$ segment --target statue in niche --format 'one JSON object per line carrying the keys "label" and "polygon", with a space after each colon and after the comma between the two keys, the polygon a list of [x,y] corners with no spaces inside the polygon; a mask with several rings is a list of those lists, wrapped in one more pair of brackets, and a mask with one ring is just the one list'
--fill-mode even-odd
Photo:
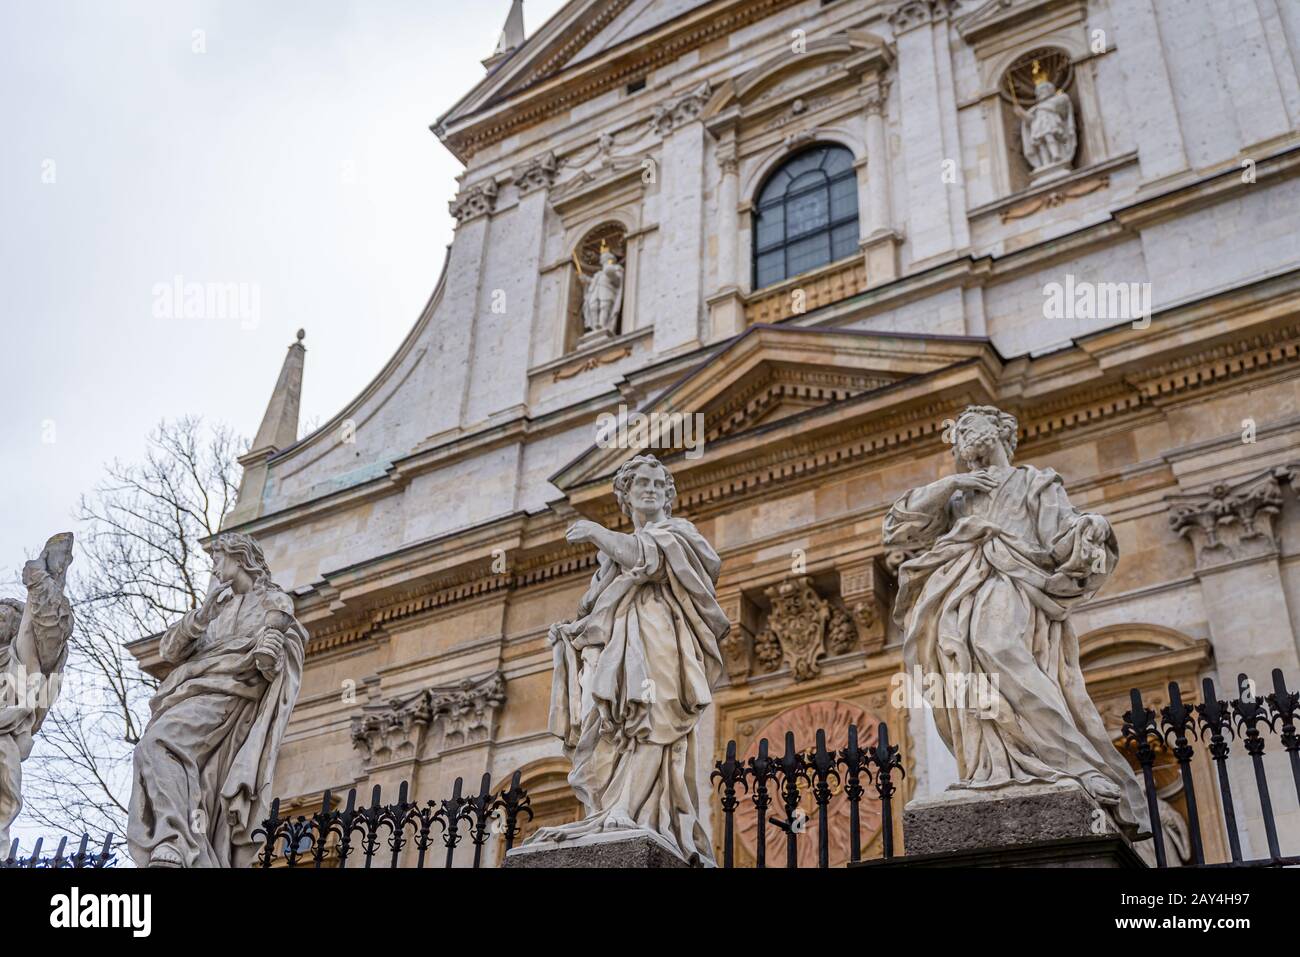
{"label": "statue in niche", "polygon": [[624,270],[606,241],[602,239],[599,251],[599,267],[590,275],[585,274],[577,251],[573,255],[573,262],[583,288],[582,303],[583,334],[602,333],[613,336],[617,331],[623,300]]}
{"label": "statue in niche", "polygon": [[271,784],[281,740],[300,687],[306,632],[294,616],[292,598],[274,582],[260,547],[249,535],[222,533],[212,546],[213,572],[205,601],[164,632],[159,648],[162,658],[175,666],[150,702],[151,718],[135,750],[127,835],[131,856],[139,867],[247,867],[253,862],[259,846],[251,835],[268,814]]}
{"label": "statue in niche", "polygon": [[562,741],[573,766],[568,778],[586,813],[581,821],[539,829],[526,843],[543,844],[621,832],[646,834],[687,862],[713,865],[712,849],[703,824],[710,788],[698,776],[698,725],[724,668],[719,648],[731,625],[716,599],[715,586],[722,565],[718,555],[690,521],[671,515],[676,489],[670,472],[652,455],[638,455],[620,467],[612,483],[620,509],[632,519],[632,532],[618,533],[586,519],[575,522],[565,535],[570,543],[590,543],[599,550],[598,567],[574,621],[554,624],[549,631],[555,664],[548,727]]}
{"label": "statue in niche", "polygon": [[0,602],[0,858],[9,852],[9,829],[21,809],[21,763],[30,755],[36,735],[60,690],[74,618],[70,602],[65,593],[66,573],[73,557],[73,534],[63,532],[50,538],[37,558],[24,564],[21,579],[28,592],[26,602],[8,598]]}
{"label": "statue in niche", "polygon": [[904,631],[904,655],[909,672],[956,677],[996,676],[992,701],[971,701],[938,683],[933,714],[938,730],[957,760],[959,780],[951,789],[979,789],[1074,780],[1103,807],[1130,839],[1147,836],[1144,796],[1130,766],[1113,745],[1083,683],[1077,641],[1068,619],[1070,608],[1092,597],[1116,567],[1119,547],[1105,517],[1076,510],[1068,500],[1061,477],[1051,469],[1011,465],[1019,427],[1015,417],[992,406],[968,406],[954,426],[954,452],[960,472],[911,491],[895,502],[884,523],[884,545],[920,551],[901,565],[894,617]]}
{"label": "statue in niche", "polygon": [[1031,179],[1037,182],[1063,175],[1067,172],[1077,148],[1077,133],[1072,101],[1066,93],[1058,89],[1036,59],[1032,62],[1031,73],[1035,102],[1027,109],[1022,108],[1016,99],[1014,87],[1011,92],[1012,106],[1020,120],[1020,128],[1022,151],[1031,168]]}

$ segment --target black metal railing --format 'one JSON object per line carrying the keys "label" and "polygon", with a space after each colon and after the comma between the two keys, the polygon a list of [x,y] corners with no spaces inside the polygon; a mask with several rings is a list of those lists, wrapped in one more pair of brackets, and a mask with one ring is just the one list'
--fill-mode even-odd
{"label": "black metal railing", "polygon": [[99,851],[91,850],[89,834],[82,834],[77,851],[67,854],[68,837],[61,838],[54,855],[49,857],[42,857],[43,838],[37,839],[31,852],[25,857],[20,854],[20,841],[16,838],[12,840],[7,857],[0,859],[0,868],[81,869],[113,867],[117,860],[112,851],[113,835],[110,831],[105,837]]}
{"label": "black metal railing", "polygon": [[[829,751],[825,729],[817,729],[813,748],[796,749],[794,732],[786,732],[784,755],[772,757],[766,737],[758,742],[757,753],[744,762],[736,757],[736,741],[728,741],[724,759],[716,763],[711,778],[720,794],[723,814],[722,867],[735,867],[736,814],[746,800],[753,805],[756,821],[753,850],[756,868],[767,868],[768,824],[785,834],[785,867],[799,867],[799,842],[807,830],[808,817],[816,816],[817,866],[830,867],[831,829],[829,809],[833,795],[843,794],[848,801],[849,863],[862,860],[862,824],[861,805],[870,785],[879,808],[882,854],[886,859],[894,856],[892,803],[896,788],[894,774],[905,775],[898,747],[890,744],[887,724],[878,724],[875,745],[860,746],[857,725],[848,726],[846,748]],[[801,809],[805,792],[811,793],[815,813],[811,816]],[[770,813],[774,800],[785,817],[773,817]]]}
{"label": "black metal railing", "polygon": [[457,848],[466,837],[473,848],[472,868],[481,867],[483,848],[493,834],[501,834],[508,852],[520,831],[520,814],[533,815],[527,791],[520,786],[520,772],[514,772],[509,786],[498,793],[491,792],[490,774],[484,773],[477,795],[463,795],[463,778],[456,777],[451,797],[418,804],[408,800],[408,782],[401,782],[396,803],[381,804],[381,786],[374,785],[369,806],[356,807],[357,788],[350,789],[343,809],[333,808],[331,791],[324,791],[319,812],[280,818],[280,799],[273,800],[269,816],[253,835],[266,841],[256,864],[265,869],[278,861],[289,867],[347,866],[358,855],[368,870],[378,856],[383,867],[398,868],[403,850],[412,845],[416,852],[415,867],[424,868],[431,849],[440,841],[444,849],[443,867],[453,868]]}
{"label": "black metal railing", "polygon": [[[1298,802],[1300,802],[1300,738],[1297,734],[1297,711],[1300,707],[1300,693],[1288,690],[1281,669],[1272,670],[1273,691],[1264,697],[1256,696],[1254,684],[1242,673],[1238,678],[1238,698],[1220,701],[1211,678],[1202,680],[1203,701],[1195,706],[1185,703],[1177,682],[1169,683],[1169,704],[1161,708],[1158,720],[1154,709],[1145,707],[1138,689],[1130,692],[1131,709],[1124,714],[1124,739],[1135,748],[1147,799],[1157,867],[1169,866],[1161,825],[1153,770],[1158,753],[1171,754],[1178,764],[1185,795],[1192,859],[1187,866],[1235,866],[1276,867],[1300,865],[1300,856],[1286,856],[1281,853],[1274,810],[1265,768],[1266,736],[1276,736],[1287,755]],[[1269,857],[1244,860],[1228,766],[1232,740],[1238,740],[1250,758]],[[1215,769],[1231,860],[1222,864],[1206,864],[1200,810],[1196,796],[1192,764],[1196,751],[1191,742],[1203,741]]]}

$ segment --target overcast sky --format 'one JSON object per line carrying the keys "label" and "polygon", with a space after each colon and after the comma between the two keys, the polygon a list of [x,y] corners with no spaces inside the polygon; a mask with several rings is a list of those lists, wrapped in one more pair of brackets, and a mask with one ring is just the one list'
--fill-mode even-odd
{"label": "overcast sky", "polygon": [[[147,432],[158,420],[192,413],[227,423],[252,438],[294,330],[305,326],[307,352],[302,422],[324,423],[377,373],[410,329],[436,282],[453,226],[446,207],[461,168],[427,127],[485,73],[479,61],[492,52],[510,4],[498,0],[0,0],[0,285],[5,366],[0,409],[0,579],[9,579],[54,531],[69,529],[76,498],[99,480],[105,461],[139,459]],[[180,276],[183,283],[239,284],[247,310],[229,319],[191,318],[159,298]],[[530,33],[563,4],[561,0],[526,0],[525,25]]]}

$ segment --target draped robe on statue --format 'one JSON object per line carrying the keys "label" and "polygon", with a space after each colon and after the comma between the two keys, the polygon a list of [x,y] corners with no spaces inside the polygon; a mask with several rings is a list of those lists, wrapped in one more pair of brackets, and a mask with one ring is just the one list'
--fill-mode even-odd
{"label": "draped robe on statue", "polygon": [[[57,695],[68,653],[67,643],[73,629],[73,615],[70,604],[57,580],[34,563],[28,563],[23,574],[28,593],[17,632],[8,648],[0,649],[0,814],[0,859],[9,852],[9,829],[21,809],[21,763],[31,754],[34,738]],[[42,667],[41,651],[58,655],[52,663]]]}
{"label": "draped robe on statue", "polygon": [[[292,600],[272,582],[258,581],[246,594],[231,597],[204,631],[192,611],[163,635],[160,648],[163,659],[177,663],[151,701],[152,717],[134,753],[134,779],[127,838],[136,865],[147,866],[154,848],[165,843],[177,851],[186,867],[245,867],[252,863],[258,847],[251,835],[268,815],[275,760],[288,718],[298,695],[303,664],[305,634],[293,615]],[[288,616],[280,673],[269,683],[257,669],[251,653],[274,611]]]}
{"label": "draped robe on statue", "polygon": [[921,509],[919,488],[896,502],[885,521],[885,544],[926,551],[901,565],[895,618],[904,630],[904,654],[909,673],[918,666],[923,674],[989,675],[996,680],[1001,703],[990,713],[948,698],[949,689],[939,686],[933,713],[939,732],[957,760],[961,787],[983,788],[1074,779],[1107,808],[1130,837],[1147,833],[1144,798],[1128,762],[1116,751],[1084,686],[1077,640],[1067,619],[1068,609],[1092,596],[1115,566],[1119,550],[1107,524],[1104,569],[1085,565],[1085,578],[1060,570],[1081,555],[1084,518],[1104,522],[1099,516],[1086,516],[1070,506],[1060,477],[1054,471],[1022,466],[1008,469],[998,488],[988,493],[955,493],[948,504],[932,512]]}
{"label": "draped robe on statue", "polygon": [[633,532],[640,549],[637,564],[625,569],[601,552],[599,567],[579,607],[579,617],[554,645],[555,663],[549,729],[563,740],[574,767],[568,779],[588,814],[581,822],[539,829],[532,842],[566,839],[607,831],[640,829],[656,833],[688,861],[697,852],[702,863],[713,863],[712,850],[701,820],[705,812],[698,772],[697,726],[724,668],[718,646],[731,627],[713,592],[722,562],[689,520],[670,518]]}

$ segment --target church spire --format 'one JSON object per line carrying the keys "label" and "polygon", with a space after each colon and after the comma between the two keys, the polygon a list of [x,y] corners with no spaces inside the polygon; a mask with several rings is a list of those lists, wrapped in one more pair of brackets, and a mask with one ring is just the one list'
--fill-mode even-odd
{"label": "church spire", "polygon": [[305,360],[304,330],[299,329],[294,343],[290,345],[260,426],[249,450],[237,460],[244,469],[235,506],[222,522],[223,529],[228,529],[257,518],[262,513],[262,500],[269,471],[269,460],[278,451],[294,444],[297,440],[300,401]]}
{"label": "church spire", "polygon": [[495,49],[489,57],[482,61],[485,67],[489,70],[524,42],[525,37],[523,17],[523,0],[512,0],[511,7],[507,16],[504,27]]}

